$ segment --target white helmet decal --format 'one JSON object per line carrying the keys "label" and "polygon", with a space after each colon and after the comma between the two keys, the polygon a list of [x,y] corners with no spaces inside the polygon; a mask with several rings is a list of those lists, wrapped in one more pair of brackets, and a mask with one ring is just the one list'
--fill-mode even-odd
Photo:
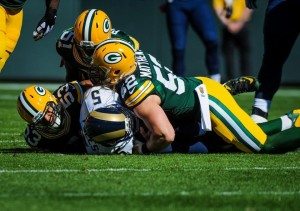
{"label": "white helmet decal", "polygon": [[44,88],[39,86],[35,86],[35,88],[34,86],[35,90],[39,95],[43,96],[47,93],[46,92]]}
{"label": "white helmet decal", "polygon": [[103,23],[103,29],[105,33],[108,33],[110,29],[110,20],[107,18],[106,18]]}

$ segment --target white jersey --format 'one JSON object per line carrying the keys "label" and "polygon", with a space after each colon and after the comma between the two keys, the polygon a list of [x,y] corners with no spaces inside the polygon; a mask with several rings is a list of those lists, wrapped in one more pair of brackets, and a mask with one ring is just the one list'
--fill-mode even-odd
{"label": "white jersey", "polygon": [[[84,122],[90,112],[99,108],[102,108],[113,105],[120,105],[119,94],[114,91],[108,88],[100,86],[95,86],[86,91],[84,95],[84,99],[81,107],[80,116],[80,125],[83,130]],[[88,154],[132,154],[133,140],[132,136],[128,141],[128,139],[118,143],[115,146],[109,147],[104,146],[89,139],[83,134],[85,141],[86,150]]]}

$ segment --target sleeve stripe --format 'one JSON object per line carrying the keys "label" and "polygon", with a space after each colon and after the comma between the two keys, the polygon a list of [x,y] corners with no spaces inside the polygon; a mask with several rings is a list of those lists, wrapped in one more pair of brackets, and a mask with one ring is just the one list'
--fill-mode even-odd
{"label": "sleeve stripe", "polygon": [[134,93],[125,101],[125,103],[128,107],[132,107],[134,106],[144,99],[144,97],[150,93],[154,88],[154,87],[153,83],[149,80],[146,80],[143,85]]}
{"label": "sleeve stripe", "polygon": [[81,100],[82,102],[83,91],[81,87],[78,83],[77,81],[72,81],[71,84],[75,87],[77,94],[77,101],[80,105],[82,103]]}

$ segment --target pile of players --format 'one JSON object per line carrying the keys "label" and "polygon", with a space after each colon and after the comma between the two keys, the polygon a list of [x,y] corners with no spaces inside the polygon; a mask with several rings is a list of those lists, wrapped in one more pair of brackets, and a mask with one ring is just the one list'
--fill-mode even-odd
{"label": "pile of players", "polygon": [[66,69],[66,83],[52,93],[40,86],[35,85],[25,88],[21,93],[17,101],[19,114],[28,123],[25,133],[25,139],[29,146],[35,149],[50,152],[100,154],[142,154],[175,152],[186,153],[229,152],[280,153],[298,149],[300,141],[300,110],[291,111],[281,117],[265,123],[257,124],[237,104],[232,95],[250,91],[255,91],[258,87],[256,79],[252,77],[242,77],[229,81],[223,85],[205,77],[178,77],[168,68],[160,63],[156,58],[140,49],[139,43],[134,38],[119,30],[113,29],[109,18],[105,12],[95,9],[83,11],[77,18],[73,28],[65,30],[57,42],[56,48],[62,59],[61,63]]}

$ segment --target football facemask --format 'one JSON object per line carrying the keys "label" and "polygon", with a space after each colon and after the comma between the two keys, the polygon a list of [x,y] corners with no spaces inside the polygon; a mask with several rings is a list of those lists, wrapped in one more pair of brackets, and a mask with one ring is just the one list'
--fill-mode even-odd
{"label": "football facemask", "polygon": [[53,102],[48,102],[43,112],[39,112],[39,114],[35,117],[34,118],[34,123],[37,129],[39,129],[43,131],[48,131],[59,132],[62,128],[63,130],[64,123],[63,119],[64,121],[63,114],[64,114],[62,106],[58,105],[57,105]]}

